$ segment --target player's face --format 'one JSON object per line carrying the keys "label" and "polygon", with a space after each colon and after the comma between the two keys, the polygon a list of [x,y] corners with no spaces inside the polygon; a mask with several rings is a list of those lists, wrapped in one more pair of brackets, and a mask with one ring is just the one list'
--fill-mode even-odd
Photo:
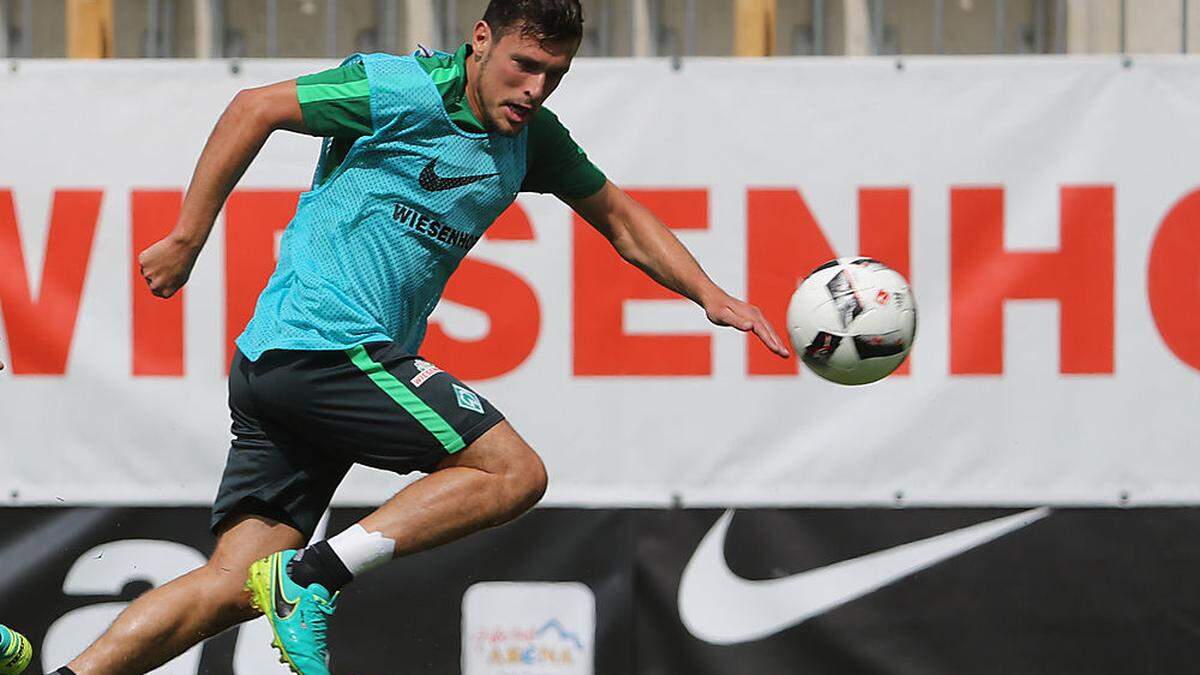
{"label": "player's face", "polygon": [[479,60],[474,85],[476,102],[480,107],[483,117],[481,121],[487,129],[506,135],[516,135],[532,120],[539,107],[556,88],[569,68],[573,57],[579,45],[578,41],[556,42],[542,42],[522,34],[519,29],[510,30],[497,40],[486,23],[480,21],[473,35],[473,52]]}

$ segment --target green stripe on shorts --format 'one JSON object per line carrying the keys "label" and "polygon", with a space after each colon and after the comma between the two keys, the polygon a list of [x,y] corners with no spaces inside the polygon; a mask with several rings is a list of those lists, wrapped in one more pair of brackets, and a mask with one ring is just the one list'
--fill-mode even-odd
{"label": "green stripe on shorts", "polygon": [[449,423],[410,390],[407,386],[370,357],[362,345],[345,350],[353,364],[361,370],[383,391],[417,420],[426,429],[438,439],[448,453],[454,453],[465,447],[464,441]]}

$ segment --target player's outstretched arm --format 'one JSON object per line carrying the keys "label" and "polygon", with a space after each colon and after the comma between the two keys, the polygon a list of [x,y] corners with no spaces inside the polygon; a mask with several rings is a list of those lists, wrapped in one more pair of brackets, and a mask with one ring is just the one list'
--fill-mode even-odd
{"label": "player's outstretched arm", "polygon": [[199,159],[183,202],[177,224],[170,234],[141,253],[138,260],[142,274],[155,296],[169,297],[185,284],[226,198],[272,132],[278,128],[307,133],[297,97],[295,80],[240,91],[227,107],[209,137]]}
{"label": "player's outstretched arm", "polygon": [[758,308],[726,293],[711,280],[690,253],[666,226],[646,208],[612,183],[608,182],[595,194],[586,198],[564,200],[579,214],[608,239],[622,258],[639,268],[661,285],[691,299],[703,308],[712,323],[754,333],[773,352],[785,359],[788,355],[787,348]]}

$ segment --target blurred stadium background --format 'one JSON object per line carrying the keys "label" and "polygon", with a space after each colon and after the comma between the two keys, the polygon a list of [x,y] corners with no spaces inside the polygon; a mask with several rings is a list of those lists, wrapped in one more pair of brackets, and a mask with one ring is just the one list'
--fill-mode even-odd
{"label": "blurred stadium background", "polygon": [[[588,25],[580,56],[713,56],[824,55],[1190,53],[1196,49],[1200,22],[1189,0],[589,0],[583,3]],[[404,51],[409,44],[452,45],[467,33],[486,5],[486,0],[5,0],[0,6],[0,56],[23,58],[92,57],[143,58],[338,58],[356,51]]]}
{"label": "blurred stadium background", "polygon": [[[750,297],[781,327],[788,294],[809,270],[834,255],[872,254],[909,276],[921,314],[915,352],[902,372],[865,389],[835,387],[723,330],[621,264],[594,233],[551,197],[524,194],[467,260],[435,315],[425,354],[494,399],[546,458],[552,485],[543,505],[515,523],[376,570],[347,589],[331,635],[334,673],[545,675],[1194,673],[1200,612],[1200,415],[1200,60],[1200,2],[1169,0],[584,0],[586,33],[576,65],[549,103],[600,167],[665,219],[726,289]],[[310,176],[319,141],[277,133],[239,184],[185,292],[168,302],[151,298],[133,268],[137,252],[169,230],[206,133],[236,90],[327,68],[354,51],[410,52],[417,43],[453,51],[482,12],[485,0],[0,0],[0,362],[0,621],[31,636],[48,671],[81,649],[137,594],[201,563],[213,547],[206,520],[228,443],[224,377],[230,347],[273,265],[276,242]],[[259,621],[215,637],[158,673],[281,673]],[[393,476],[357,469],[339,492],[322,531],[339,532],[404,484]]]}

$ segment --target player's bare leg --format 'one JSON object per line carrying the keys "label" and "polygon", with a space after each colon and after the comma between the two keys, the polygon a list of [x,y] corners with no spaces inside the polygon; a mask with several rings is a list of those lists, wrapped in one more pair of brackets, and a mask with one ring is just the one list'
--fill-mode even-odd
{"label": "player's bare leg", "polygon": [[269,617],[274,634],[274,645],[293,672],[309,675],[326,675],[328,654],[325,637],[328,616],[333,613],[338,589],[362,572],[398,557],[437,546],[485,528],[505,523],[531,508],[543,495],[546,485],[546,471],[539,457],[506,422],[501,420],[462,450],[443,459],[431,474],[411,484],[366,518],[331,539],[300,551],[283,551],[251,564],[248,583],[256,605]]}
{"label": "player's bare leg", "polygon": [[[485,528],[508,522],[536,504],[545,491],[547,479],[543,462],[506,421],[501,420],[464,449],[443,459],[432,473],[408,486],[367,517],[326,542],[314,544],[293,560],[285,552],[287,572],[302,589],[316,582],[330,592],[336,591],[358,574],[392,559],[441,545]],[[263,589],[263,600],[269,603],[272,594]],[[259,574],[265,579],[271,575],[263,571]]]}
{"label": "player's bare leg", "polygon": [[146,673],[183,653],[202,640],[257,615],[244,588],[247,567],[255,560],[279,550],[298,547],[304,544],[304,536],[293,528],[259,516],[237,516],[221,533],[214,553],[207,564],[141,596],[125,610],[102,636],[67,666],[77,675],[121,675]]}
{"label": "player's bare leg", "polygon": [[547,479],[543,462],[507,422],[503,420],[466,448],[442,460],[436,471],[407,487],[357,524],[369,533],[380,533],[384,539],[394,541],[392,557],[399,557],[437,546],[485,528],[503,524],[522,514],[538,502],[545,491]]}

